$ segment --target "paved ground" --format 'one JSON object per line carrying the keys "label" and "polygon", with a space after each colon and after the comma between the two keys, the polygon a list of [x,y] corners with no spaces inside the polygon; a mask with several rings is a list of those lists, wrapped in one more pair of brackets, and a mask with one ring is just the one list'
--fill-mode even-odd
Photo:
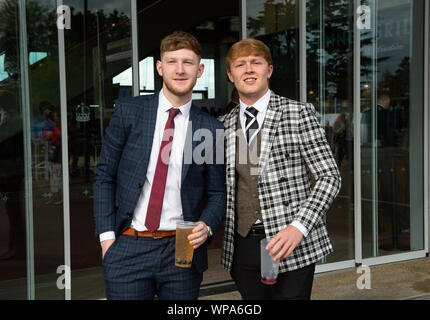
{"label": "paved ground", "polygon": [[[329,273],[316,275],[313,288],[312,300],[400,300],[404,299],[425,300],[430,300],[430,258],[424,258],[410,261],[370,267],[370,289],[358,289],[357,284],[365,284],[364,279],[365,273],[357,273],[357,269],[351,269]],[[240,300],[240,294],[236,291],[227,293],[204,297],[202,300]]]}

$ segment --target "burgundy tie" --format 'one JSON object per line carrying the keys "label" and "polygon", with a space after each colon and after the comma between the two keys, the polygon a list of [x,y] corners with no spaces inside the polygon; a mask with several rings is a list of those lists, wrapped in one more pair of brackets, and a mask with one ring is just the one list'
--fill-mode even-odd
{"label": "burgundy tie", "polygon": [[165,190],[170,155],[172,144],[174,129],[174,117],[181,111],[176,108],[171,108],[169,111],[169,117],[166,123],[163,135],[163,139],[161,144],[156,168],[149,202],[145,224],[149,232],[153,232],[157,230],[159,226]]}

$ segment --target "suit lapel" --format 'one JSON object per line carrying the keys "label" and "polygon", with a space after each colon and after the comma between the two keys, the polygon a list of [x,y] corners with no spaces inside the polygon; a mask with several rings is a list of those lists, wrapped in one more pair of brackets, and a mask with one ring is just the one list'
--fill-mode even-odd
{"label": "suit lapel", "polygon": [[201,128],[202,124],[201,123],[201,119],[196,106],[192,105],[190,110],[189,119],[186,136],[183,155],[181,178],[181,184],[182,186],[192,163],[193,152],[199,141],[193,141],[194,132]]}
{"label": "suit lapel", "polygon": [[282,111],[279,100],[279,96],[276,95],[272,92],[267,111],[265,117],[264,122],[264,126],[262,130],[261,143],[261,150],[259,162],[259,175],[262,175],[270,153],[275,135],[276,134],[279,123],[282,113]]}
{"label": "suit lapel", "polygon": [[146,177],[147,168],[148,166],[152,148],[154,134],[157,116],[158,104],[158,94],[154,94],[153,98],[149,101],[148,105],[142,111],[138,120],[142,129],[141,134],[142,138],[140,142],[142,151],[140,161],[142,165],[137,167],[141,174],[136,176],[141,176]]}
{"label": "suit lapel", "polygon": [[235,188],[235,176],[236,154],[236,141],[237,121],[239,114],[240,107],[238,105],[231,111],[224,121],[225,132],[226,138],[225,144],[226,154],[226,163],[227,177],[229,180],[229,185]]}

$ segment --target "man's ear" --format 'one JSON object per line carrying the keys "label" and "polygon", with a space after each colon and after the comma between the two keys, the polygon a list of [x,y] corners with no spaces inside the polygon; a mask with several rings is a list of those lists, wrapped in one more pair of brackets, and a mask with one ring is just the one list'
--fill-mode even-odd
{"label": "man's ear", "polygon": [[200,78],[202,75],[204,71],[205,65],[201,63],[199,65],[198,75],[197,73],[197,78]]}
{"label": "man's ear", "polygon": [[269,65],[268,79],[270,79],[271,76],[273,72],[273,65]]}
{"label": "man's ear", "polygon": [[228,69],[227,71],[227,75],[229,79],[232,83],[234,83],[231,73]]}
{"label": "man's ear", "polygon": [[162,62],[159,60],[157,60],[156,64],[156,68],[158,73],[161,77],[163,76],[162,71]]}

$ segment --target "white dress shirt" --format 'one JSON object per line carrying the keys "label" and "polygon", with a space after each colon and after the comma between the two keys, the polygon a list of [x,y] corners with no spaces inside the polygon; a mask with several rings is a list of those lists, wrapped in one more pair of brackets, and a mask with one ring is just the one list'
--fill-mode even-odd
{"label": "white dress shirt", "polygon": [[[180,112],[174,119],[175,126],[169,163],[162,209],[161,214],[159,230],[176,230],[176,221],[183,220],[181,194],[182,161],[191,105],[191,100],[184,105],[179,107]],[[160,149],[165,126],[169,115],[169,111],[173,106],[166,98],[161,90],[159,96],[159,102],[157,111],[156,122],[151,153],[146,176],[143,188],[133,215],[131,227],[138,231],[147,231],[145,224],[147,210]],[[113,231],[109,231],[104,233],[100,234],[100,241],[111,239],[115,239],[115,235]]]}
{"label": "white dress shirt", "polygon": [[[252,105],[258,112],[257,116],[258,126],[258,132],[261,128],[264,121],[265,115],[269,104],[271,92],[269,89],[263,96]],[[246,137],[246,132],[245,127],[246,120],[245,109],[248,107],[252,107],[245,104],[240,100],[240,111],[239,115],[244,136]],[[290,224],[300,230],[305,238],[309,232],[306,227],[304,227],[299,221],[294,221]],[[257,220],[257,224],[261,222],[260,220]]]}

